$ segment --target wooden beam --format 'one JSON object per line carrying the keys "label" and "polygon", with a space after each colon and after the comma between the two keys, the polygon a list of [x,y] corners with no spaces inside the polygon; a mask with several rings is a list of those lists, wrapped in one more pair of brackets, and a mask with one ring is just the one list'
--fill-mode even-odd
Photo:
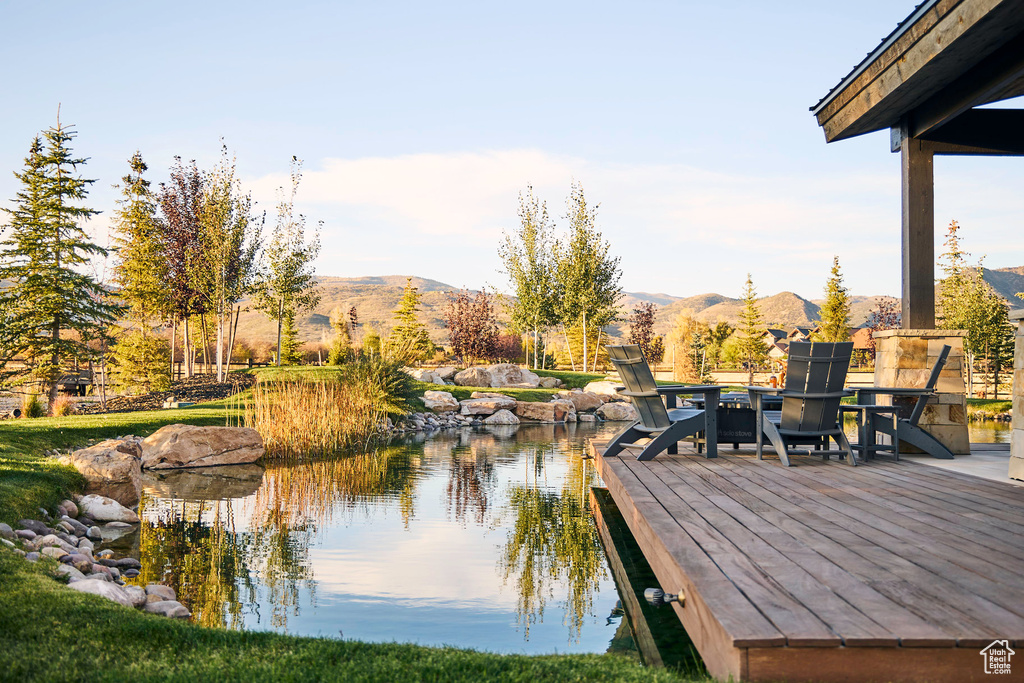
{"label": "wooden beam", "polygon": [[932,143],[930,146],[934,154],[955,155],[984,155],[1015,156],[1024,155],[1024,110],[1014,109],[973,109],[964,112],[944,125],[920,137]]}
{"label": "wooden beam", "polygon": [[973,107],[994,101],[1006,88],[1024,74],[1024,34],[1019,34],[920,105],[909,116],[909,132],[912,137],[928,137],[957,119]]}
{"label": "wooden beam", "polygon": [[904,136],[901,143],[902,188],[902,327],[906,329],[935,329],[934,265],[934,207],[933,152],[929,147],[929,143]]}

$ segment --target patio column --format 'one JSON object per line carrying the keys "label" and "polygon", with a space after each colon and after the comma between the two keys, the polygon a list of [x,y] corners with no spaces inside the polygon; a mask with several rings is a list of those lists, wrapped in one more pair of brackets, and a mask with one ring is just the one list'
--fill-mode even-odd
{"label": "patio column", "polygon": [[1012,396],[1013,403],[1012,416],[1011,457],[1009,467],[1009,478],[1024,480],[1024,309],[1017,309],[1010,312],[1009,317],[1018,324],[1015,340],[1014,364]]}
{"label": "patio column", "polygon": [[[927,404],[919,424],[954,454],[970,454],[970,446],[968,432],[964,376],[963,339],[967,332],[954,330],[914,329],[896,329],[875,332],[876,353],[874,386],[920,388],[925,386],[943,345],[950,345],[951,351],[936,385],[936,395]],[[907,452],[920,452],[907,443],[900,447]],[[917,399],[896,399],[911,406]],[[879,401],[885,403],[889,398],[879,396]]]}
{"label": "patio column", "polygon": [[934,151],[928,142],[902,134],[900,141],[902,189],[902,326],[906,329],[933,329],[935,325],[934,250],[934,198],[933,169]]}

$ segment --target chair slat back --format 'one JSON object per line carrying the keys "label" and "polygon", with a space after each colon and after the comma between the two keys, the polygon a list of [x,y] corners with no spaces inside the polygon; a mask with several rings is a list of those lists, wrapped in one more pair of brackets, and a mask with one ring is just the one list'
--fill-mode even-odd
{"label": "chair slat back", "polygon": [[805,431],[822,431],[835,428],[841,397],[820,398],[808,398],[807,394],[841,393],[845,383],[853,348],[853,342],[792,342],[789,347],[785,391],[796,395],[784,396],[780,428],[788,430]]}
{"label": "chair slat back", "polygon": [[[667,410],[661,396],[657,394],[657,384],[649,366],[638,345],[606,346],[609,356],[628,392],[635,395],[630,396],[630,400],[637,410],[643,426],[654,429],[664,429],[671,425]],[[652,394],[648,396],[639,396],[634,394]]]}
{"label": "chair slat back", "polygon": [[[942,370],[952,349],[949,345],[944,345],[932,370],[925,388],[930,390],[934,390]],[[920,418],[930,397],[926,396],[921,396],[916,402],[909,418],[910,424],[916,425]]]}

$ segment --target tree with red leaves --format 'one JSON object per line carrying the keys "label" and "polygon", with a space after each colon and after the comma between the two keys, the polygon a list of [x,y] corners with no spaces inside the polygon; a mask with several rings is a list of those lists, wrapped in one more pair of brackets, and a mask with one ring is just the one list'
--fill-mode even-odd
{"label": "tree with red leaves", "polygon": [[477,360],[494,358],[498,337],[498,330],[493,305],[486,290],[479,291],[472,300],[467,290],[461,290],[456,294],[450,293],[442,314],[447,328],[453,353],[465,364],[471,364]]}

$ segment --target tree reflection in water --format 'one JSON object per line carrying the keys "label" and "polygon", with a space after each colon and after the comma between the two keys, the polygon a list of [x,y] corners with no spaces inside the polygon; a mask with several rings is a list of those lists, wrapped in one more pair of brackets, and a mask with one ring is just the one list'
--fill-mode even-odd
{"label": "tree reflection in water", "polygon": [[[504,541],[493,546],[496,562],[495,593],[501,584],[514,591],[516,620],[527,641],[533,626],[543,621],[546,606],[559,604],[570,642],[578,642],[586,619],[593,616],[594,597],[608,577],[599,540],[588,510],[589,487],[598,481],[591,462],[582,458],[585,444],[563,425],[441,434],[427,440],[410,439],[369,454],[273,465],[253,476],[249,490],[230,500],[178,500],[170,478],[144,497],[140,550],[143,571],[133,583],[162,582],[172,586],[202,625],[238,628],[254,621],[283,631],[307,600],[315,611],[317,585],[309,551],[324,531],[342,526],[371,524],[382,515],[399,514],[406,530],[416,524],[417,506],[421,506],[424,521],[434,525],[439,515],[460,526],[472,525],[505,534]],[[421,482],[435,477],[441,488],[420,488]],[[441,500],[425,495],[426,491],[441,492]]]}
{"label": "tree reflection in water", "polygon": [[[499,562],[506,585],[513,582],[518,594],[517,619],[527,639],[532,624],[542,619],[547,601],[555,596],[556,585],[565,591],[562,601],[570,639],[577,641],[586,616],[592,614],[593,599],[607,575],[599,538],[589,514],[588,490],[598,479],[588,460],[582,458],[583,448],[580,444],[562,442],[551,444],[536,444],[523,448],[524,484],[512,486],[509,491],[507,509],[514,518]],[[557,457],[564,459],[565,473],[559,490],[547,478],[550,461]]]}

